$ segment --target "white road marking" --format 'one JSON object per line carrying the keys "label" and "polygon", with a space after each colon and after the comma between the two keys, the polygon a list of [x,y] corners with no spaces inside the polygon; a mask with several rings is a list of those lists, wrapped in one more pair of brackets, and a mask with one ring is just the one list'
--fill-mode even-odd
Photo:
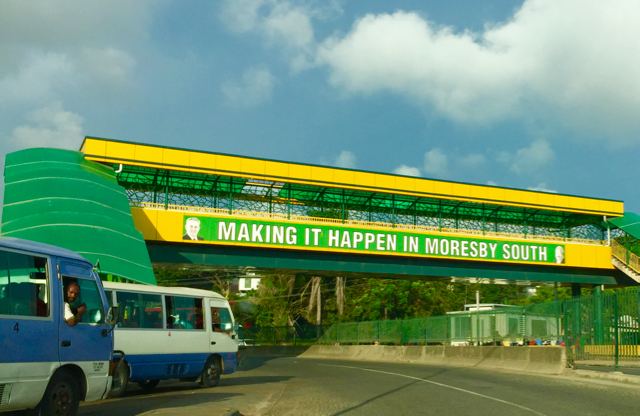
{"label": "white road marking", "polygon": [[421,378],[402,374],[359,367],[336,365],[318,364],[322,366],[346,368],[372,372],[386,374],[420,381],[466,393],[484,398],[505,404],[519,408],[540,416],[546,416],[546,415],[530,408],[514,403],[468,390],[444,384]]}

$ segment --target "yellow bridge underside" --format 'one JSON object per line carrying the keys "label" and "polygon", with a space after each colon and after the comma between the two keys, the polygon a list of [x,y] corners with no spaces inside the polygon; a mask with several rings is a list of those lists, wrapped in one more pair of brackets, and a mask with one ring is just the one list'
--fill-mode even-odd
{"label": "yellow bridge underside", "polygon": [[122,164],[160,169],[258,179],[279,182],[404,195],[541,209],[557,211],[617,217],[624,214],[623,203],[618,201],[496,187],[410,177],[388,174],[253,158],[180,149],[86,137],[81,148],[86,159],[104,163]]}

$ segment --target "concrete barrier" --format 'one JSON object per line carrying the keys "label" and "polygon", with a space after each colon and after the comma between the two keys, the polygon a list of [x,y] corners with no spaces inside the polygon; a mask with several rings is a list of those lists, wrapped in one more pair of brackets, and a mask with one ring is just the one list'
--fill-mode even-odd
{"label": "concrete barrier", "polygon": [[253,347],[240,348],[239,353],[241,357],[254,356],[299,356],[309,348],[308,346],[251,346]]}
{"label": "concrete barrier", "polygon": [[458,366],[509,370],[527,373],[550,374],[562,374],[566,367],[566,350],[562,347],[484,347],[462,346],[458,347],[448,346],[387,346],[365,345],[350,346],[332,345],[317,345],[310,347],[299,356],[303,358],[320,358],[386,362],[401,362]]}

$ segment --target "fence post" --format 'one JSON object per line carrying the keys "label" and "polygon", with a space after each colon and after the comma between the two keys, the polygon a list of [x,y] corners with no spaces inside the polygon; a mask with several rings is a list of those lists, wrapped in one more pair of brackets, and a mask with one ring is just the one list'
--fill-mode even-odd
{"label": "fence post", "polygon": [[615,360],[614,371],[618,371],[619,351],[619,334],[618,311],[618,293],[614,293],[614,317],[615,339]]}
{"label": "fence post", "polygon": [[570,299],[562,303],[563,307],[564,335],[564,341],[566,350],[567,358],[567,363],[569,367],[575,367],[573,349],[572,351],[573,336],[570,337],[569,318],[569,310],[573,311]]}
{"label": "fence post", "polygon": [[425,317],[425,346],[429,345],[428,344],[428,322],[429,322],[427,317]]}

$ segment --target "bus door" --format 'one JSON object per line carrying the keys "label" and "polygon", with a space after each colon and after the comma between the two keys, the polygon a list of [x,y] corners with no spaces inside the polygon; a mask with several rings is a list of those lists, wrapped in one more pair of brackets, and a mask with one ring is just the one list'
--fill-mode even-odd
{"label": "bus door", "polygon": [[[85,365],[92,367],[84,369],[90,374],[100,375],[108,372],[108,366],[113,346],[108,332],[110,327],[105,324],[106,316],[105,306],[100,284],[97,276],[87,264],[65,260],[60,263],[59,273],[61,277],[62,286],[60,295],[62,300],[59,312],[60,316],[59,333],[59,355],[61,363],[70,362],[89,362]],[[69,307],[73,313],[77,313],[77,308],[84,304],[86,308],[86,312],[79,323],[72,327],[64,319],[65,303],[69,303]],[[80,291],[78,298],[72,303],[67,302],[66,294],[69,285],[78,284]]]}
{"label": "bus door", "polygon": [[[56,314],[60,311],[59,304],[52,300],[53,288],[57,282],[53,274],[49,272],[50,264],[47,257],[0,249],[0,385],[5,385],[5,389],[0,391],[0,405],[11,395],[13,405],[32,406],[38,403],[47,385],[49,376],[58,365],[58,342]],[[12,392],[8,391],[17,380]]]}
{"label": "bus door", "polygon": [[223,358],[225,366],[225,373],[235,372],[237,345],[237,341],[231,337],[236,335],[233,332],[233,322],[232,315],[225,301],[214,299],[207,299],[209,307],[211,352],[219,353]]}

